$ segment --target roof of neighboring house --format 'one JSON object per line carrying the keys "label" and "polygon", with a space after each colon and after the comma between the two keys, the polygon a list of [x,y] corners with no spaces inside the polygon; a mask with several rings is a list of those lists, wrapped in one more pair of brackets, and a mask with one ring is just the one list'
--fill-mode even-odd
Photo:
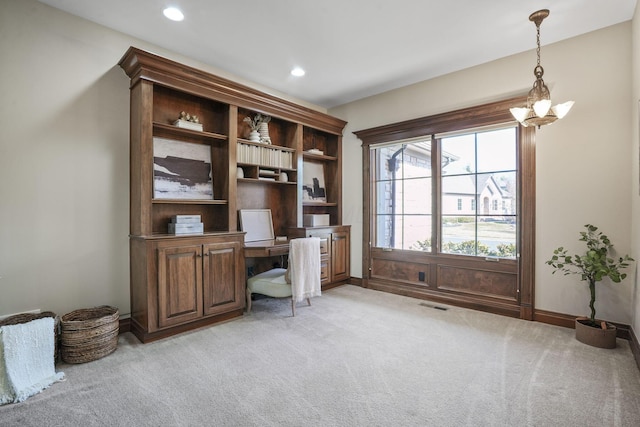
{"label": "roof of neighboring house", "polygon": [[[513,197],[506,189],[501,187],[495,180],[492,174],[479,174],[477,175],[465,175],[443,176],[442,180],[443,194],[476,195],[481,194],[487,186],[497,189],[497,190],[502,198],[511,198]],[[479,190],[476,194],[476,188],[474,178],[477,177],[478,181],[477,187]]]}

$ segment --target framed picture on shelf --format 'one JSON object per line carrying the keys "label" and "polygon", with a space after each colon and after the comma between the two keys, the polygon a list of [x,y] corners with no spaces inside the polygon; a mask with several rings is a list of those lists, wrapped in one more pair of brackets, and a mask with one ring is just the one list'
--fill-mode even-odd
{"label": "framed picture on shelf", "polygon": [[211,158],[211,148],[207,145],[199,144],[154,137],[153,142],[154,172],[153,190],[155,199],[178,199],[213,200],[213,188]]}
{"label": "framed picture on shelf", "polygon": [[324,170],[324,166],[322,163],[312,162],[304,162],[303,167],[303,201],[312,202],[326,202],[326,194]]}
{"label": "framed picture on shelf", "polygon": [[274,234],[271,210],[269,209],[241,209],[239,212],[240,225],[242,231],[246,232],[245,239],[246,242],[269,240],[274,240]]}

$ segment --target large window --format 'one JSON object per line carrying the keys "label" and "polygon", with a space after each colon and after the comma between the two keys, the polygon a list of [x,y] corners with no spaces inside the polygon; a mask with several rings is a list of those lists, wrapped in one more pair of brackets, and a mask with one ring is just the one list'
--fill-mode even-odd
{"label": "large window", "polygon": [[508,108],[527,102],[523,96],[353,132],[363,141],[363,194],[362,285],[366,287],[417,297],[434,298],[531,320],[533,315],[535,254],[535,128],[525,128],[514,122]]}
{"label": "large window", "polygon": [[490,130],[468,130],[455,134],[433,135],[371,147],[375,164],[375,245],[379,247],[387,248],[489,257],[516,258],[516,232],[518,223],[517,200],[517,128],[512,124]]}
{"label": "large window", "polygon": [[375,149],[376,175],[376,245],[380,247],[400,249],[430,250],[430,242],[432,230],[432,183],[431,174],[432,168],[430,139],[426,138],[417,141],[391,144]]}
{"label": "large window", "polygon": [[[481,256],[516,258],[517,202],[517,150],[516,127],[511,126],[501,129],[479,132],[467,131],[458,135],[440,138],[441,167],[440,174],[442,178],[440,197],[441,205],[441,252]],[[452,200],[463,198],[470,200],[471,209],[462,213],[458,207],[452,210]]]}

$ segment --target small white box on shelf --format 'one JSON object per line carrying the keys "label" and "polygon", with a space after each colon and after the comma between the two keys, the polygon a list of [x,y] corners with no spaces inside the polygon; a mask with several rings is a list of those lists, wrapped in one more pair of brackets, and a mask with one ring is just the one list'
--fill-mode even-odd
{"label": "small white box on shelf", "polygon": [[204,230],[203,223],[199,222],[200,223],[168,223],[168,233],[177,235],[188,234],[203,234]]}
{"label": "small white box on shelf", "polygon": [[171,222],[176,224],[181,223],[200,223],[201,221],[201,215],[175,215],[171,217]]}
{"label": "small white box on shelf", "polygon": [[177,120],[172,124],[177,127],[182,128],[199,131],[203,131],[203,124],[201,123],[196,123],[185,120]]}
{"label": "small white box on shelf", "polygon": [[330,226],[330,214],[304,214],[303,217],[303,222],[304,226],[316,227],[317,226]]}

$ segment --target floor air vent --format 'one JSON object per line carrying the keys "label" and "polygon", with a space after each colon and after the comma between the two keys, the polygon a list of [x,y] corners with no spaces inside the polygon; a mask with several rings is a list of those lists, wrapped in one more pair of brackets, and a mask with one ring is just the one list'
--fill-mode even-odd
{"label": "floor air vent", "polygon": [[434,305],[429,304],[425,303],[419,303],[419,305],[439,310],[446,311],[448,310],[448,308]]}

